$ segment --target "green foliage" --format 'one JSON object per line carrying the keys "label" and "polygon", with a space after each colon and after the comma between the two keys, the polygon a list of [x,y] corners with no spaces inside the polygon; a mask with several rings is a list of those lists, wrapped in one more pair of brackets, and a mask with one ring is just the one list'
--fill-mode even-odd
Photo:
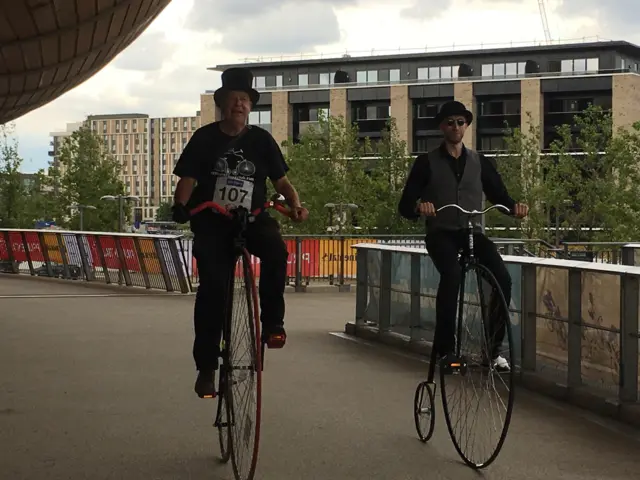
{"label": "green foliage", "polygon": [[23,179],[20,170],[22,160],[18,153],[18,144],[13,136],[14,130],[14,125],[0,125],[0,225],[4,228],[19,228],[27,226],[29,221],[27,214],[27,191],[23,183]]}
{"label": "green foliage", "polygon": [[[413,225],[400,218],[397,212],[397,205],[411,161],[406,152],[406,144],[399,140],[395,122],[391,121],[379,140],[373,144],[369,138],[360,141],[356,124],[347,124],[342,117],[320,117],[317,126],[311,124],[301,136],[299,143],[292,144],[287,141],[287,161],[290,167],[289,177],[301,195],[301,200],[310,213],[309,221],[299,225],[291,226],[289,233],[301,233],[316,234],[327,233],[329,226],[332,233],[353,234],[371,234],[400,233],[411,231]],[[324,206],[333,203],[333,209]],[[354,211],[349,205],[357,205]]]}
{"label": "green foliage", "polygon": [[159,206],[156,212],[156,221],[160,222],[167,221],[172,221],[172,204],[168,202],[162,202]]}
{"label": "green foliage", "polygon": [[106,151],[101,138],[90,130],[89,126],[83,126],[65,139],[61,146],[60,157],[60,167],[52,167],[49,172],[49,185],[54,191],[56,200],[52,206],[53,213],[58,223],[72,229],[79,229],[79,211],[73,205],[86,205],[95,206],[97,210],[86,210],[84,217],[84,229],[95,231],[116,231],[118,227],[118,203],[100,200],[103,195],[117,195],[125,193],[124,185],[120,179],[120,166]]}
{"label": "green foliage", "polygon": [[[640,124],[629,130],[620,129],[614,136],[611,113],[592,105],[588,109],[575,116],[573,125],[562,125],[557,128],[557,139],[553,141],[547,154],[536,154],[540,149],[540,130],[532,127],[526,135],[518,128],[507,134],[508,154],[498,162],[498,167],[513,197],[530,205],[531,213],[529,220],[519,225],[519,234],[525,238],[541,238],[552,243],[564,241],[624,241],[640,237],[640,205],[637,201],[640,190],[640,172],[637,161],[640,150]],[[544,227],[555,227],[557,222],[560,231],[557,235]]]}

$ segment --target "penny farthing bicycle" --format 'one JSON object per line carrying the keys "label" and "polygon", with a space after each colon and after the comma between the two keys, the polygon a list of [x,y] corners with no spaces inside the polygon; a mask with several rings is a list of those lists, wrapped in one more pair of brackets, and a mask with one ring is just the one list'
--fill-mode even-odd
{"label": "penny farthing bicycle", "polygon": [[[503,293],[495,277],[487,268],[480,264],[474,254],[472,218],[482,215],[495,208],[510,211],[506,206],[497,204],[481,211],[468,211],[455,204],[450,204],[437,209],[456,208],[469,216],[467,229],[468,243],[461,251],[459,261],[462,269],[462,273],[458,296],[455,351],[454,355],[440,361],[439,370],[442,404],[447,427],[456,450],[466,464],[475,469],[485,468],[497,458],[507,435],[514,403],[514,367],[513,344],[509,310]],[[433,434],[435,423],[435,399],[436,385],[434,381],[437,352],[433,348],[431,356],[427,380],[417,386],[414,399],[414,415],[416,430],[421,441],[427,442]],[[502,360],[496,363],[494,359],[499,356]],[[511,368],[505,369],[505,360]]]}
{"label": "penny farthing bicycle", "polygon": [[[218,399],[214,425],[218,430],[222,462],[226,464],[231,458],[235,480],[252,480],[256,470],[260,438],[262,373],[264,360],[264,345],[260,331],[259,303],[254,273],[246,245],[245,233],[248,226],[263,211],[272,208],[289,217],[290,210],[281,204],[283,197],[276,194],[270,201],[253,211],[240,207],[229,210],[213,201],[205,202],[191,210],[191,216],[207,209],[211,209],[228,218],[234,228],[233,243],[235,262],[229,277],[220,355],[222,360],[219,370],[217,395]],[[276,336],[268,346],[277,348],[276,342],[284,342],[284,337]]]}

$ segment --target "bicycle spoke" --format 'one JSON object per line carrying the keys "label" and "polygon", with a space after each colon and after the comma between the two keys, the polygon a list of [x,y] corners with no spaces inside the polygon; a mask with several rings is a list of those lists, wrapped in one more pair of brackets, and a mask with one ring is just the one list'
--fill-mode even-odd
{"label": "bicycle spoke", "polygon": [[231,432],[232,455],[234,472],[238,480],[249,480],[253,478],[257,461],[260,425],[260,389],[261,375],[258,351],[256,324],[255,285],[245,255],[239,259],[234,286],[229,356],[230,368],[230,383],[229,394],[232,425]]}
{"label": "bicycle spoke", "polygon": [[[511,335],[510,326],[506,325],[505,338],[500,351],[495,348],[495,334],[500,331],[494,327],[496,318],[507,318],[505,301],[500,297],[492,296],[501,300],[492,302],[492,311],[487,303],[488,292],[495,292],[496,285],[495,279],[483,268],[474,266],[467,272],[465,290],[468,299],[463,309],[460,345],[460,356],[466,363],[466,368],[457,375],[441,375],[443,403],[448,427],[456,449],[466,463],[475,468],[483,468],[489,465],[497,456],[502,446],[509,424],[513,402],[513,365],[511,351]],[[511,365],[511,372],[498,373],[491,363],[498,351]],[[482,278],[480,286],[476,280]]]}

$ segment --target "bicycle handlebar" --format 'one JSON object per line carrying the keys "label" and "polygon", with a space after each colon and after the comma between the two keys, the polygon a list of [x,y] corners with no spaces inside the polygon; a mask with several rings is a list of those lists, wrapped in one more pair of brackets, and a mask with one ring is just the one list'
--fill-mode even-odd
{"label": "bicycle handlebar", "polygon": [[489,207],[481,211],[476,210],[468,211],[456,204],[449,204],[441,207],[436,210],[438,212],[444,209],[451,207],[455,207],[464,213],[472,216],[483,215],[491,210],[496,208],[500,208],[508,213],[511,213],[511,210],[507,207],[501,204],[496,204]]}
{"label": "bicycle handlebar", "polygon": [[[213,201],[207,201],[195,207],[189,212],[191,216],[209,208],[214,210],[228,218],[233,218],[231,211]],[[250,212],[250,216],[256,216],[271,207],[287,217],[291,217],[291,211],[286,207],[274,201],[266,201],[263,205]]]}

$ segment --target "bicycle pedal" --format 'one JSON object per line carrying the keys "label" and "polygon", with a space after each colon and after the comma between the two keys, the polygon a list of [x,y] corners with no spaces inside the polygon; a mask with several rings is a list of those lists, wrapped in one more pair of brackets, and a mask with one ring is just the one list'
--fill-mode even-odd
{"label": "bicycle pedal", "polygon": [[459,357],[453,357],[441,361],[440,367],[445,375],[456,375],[460,374],[463,375],[466,373],[468,366],[466,362],[463,358]]}
{"label": "bicycle pedal", "polygon": [[266,344],[269,349],[277,349],[281,348],[285,345],[286,341],[286,335],[278,334],[280,335],[272,335],[263,343]]}

